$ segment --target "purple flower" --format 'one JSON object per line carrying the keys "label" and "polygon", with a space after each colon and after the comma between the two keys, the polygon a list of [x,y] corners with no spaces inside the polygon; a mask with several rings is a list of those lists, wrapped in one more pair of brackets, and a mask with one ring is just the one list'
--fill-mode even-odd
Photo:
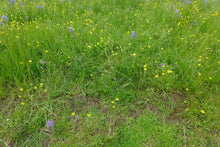
{"label": "purple flower", "polygon": [[179,14],[179,10],[176,9],[175,12],[178,17],[182,16]]}
{"label": "purple flower", "polygon": [[194,27],[197,23],[197,20],[194,20]]}
{"label": "purple flower", "polygon": [[7,22],[8,20],[8,18],[4,15],[1,17],[2,21],[3,22]]}
{"label": "purple flower", "polygon": [[169,6],[172,8],[174,8],[174,5]]}
{"label": "purple flower", "polygon": [[206,1],[203,3],[207,4],[208,2],[208,0],[204,0]]}
{"label": "purple flower", "polygon": [[52,128],[54,126],[54,122],[51,120],[49,120],[49,122],[48,120],[46,124],[47,128]]}
{"label": "purple flower", "polygon": [[11,4],[15,3],[14,4],[18,3],[14,0],[10,0],[10,4]]}
{"label": "purple flower", "polygon": [[69,31],[72,32],[74,31],[72,27],[69,27]]}
{"label": "purple flower", "polygon": [[136,38],[136,34],[134,30],[131,35],[132,38]]}
{"label": "purple flower", "polygon": [[175,12],[176,14],[179,13],[179,10],[176,9]]}
{"label": "purple flower", "polygon": [[28,16],[25,16],[25,19],[28,19]]}
{"label": "purple flower", "polygon": [[162,63],[158,66],[162,67],[165,67],[165,63]]}
{"label": "purple flower", "polygon": [[186,2],[190,5],[192,2],[190,1]]}
{"label": "purple flower", "polygon": [[44,8],[44,6],[43,5],[39,6],[37,4],[36,8]]}

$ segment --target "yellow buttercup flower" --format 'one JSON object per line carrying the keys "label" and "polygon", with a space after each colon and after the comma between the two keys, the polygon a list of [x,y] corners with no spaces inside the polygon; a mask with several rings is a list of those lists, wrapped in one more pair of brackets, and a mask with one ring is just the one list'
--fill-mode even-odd
{"label": "yellow buttercup flower", "polygon": [[42,84],[41,82],[39,87],[43,87],[43,82]]}
{"label": "yellow buttercup flower", "polygon": [[201,110],[201,113],[204,114],[206,112],[203,110]]}
{"label": "yellow buttercup flower", "polygon": [[169,70],[167,70],[167,73],[173,73],[173,71]]}

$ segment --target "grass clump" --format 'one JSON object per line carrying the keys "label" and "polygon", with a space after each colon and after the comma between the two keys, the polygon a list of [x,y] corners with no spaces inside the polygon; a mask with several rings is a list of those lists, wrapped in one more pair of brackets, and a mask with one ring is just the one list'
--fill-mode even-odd
{"label": "grass clump", "polygon": [[[219,17],[219,2],[214,0],[206,1],[191,1],[157,0],[151,1],[141,0],[135,1],[101,0],[47,0],[35,1],[17,0],[15,1],[1,1],[0,22],[0,119],[0,145],[13,146],[66,146],[142,146],[146,145],[153,146],[219,146],[219,122],[220,72],[219,68],[220,62],[219,44],[220,40]],[[54,123],[53,127],[45,127],[48,120]]]}

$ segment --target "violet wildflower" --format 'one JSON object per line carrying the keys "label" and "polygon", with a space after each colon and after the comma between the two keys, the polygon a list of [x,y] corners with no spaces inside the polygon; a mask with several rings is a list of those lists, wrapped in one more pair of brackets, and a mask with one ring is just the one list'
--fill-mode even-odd
{"label": "violet wildflower", "polygon": [[72,27],[69,27],[69,31],[72,32],[74,31]]}
{"label": "violet wildflower", "polygon": [[11,5],[12,4],[14,3],[14,4],[18,3],[14,0],[9,0]]}
{"label": "violet wildflower", "polygon": [[136,34],[134,30],[131,35],[132,38],[136,38]]}
{"label": "violet wildflower", "polygon": [[186,2],[190,5],[192,2],[190,1]]}
{"label": "violet wildflower", "polygon": [[174,5],[169,6],[172,8],[174,8]]}
{"label": "violet wildflower", "polygon": [[7,22],[8,20],[8,18],[4,15],[1,17],[2,21],[3,22]]}
{"label": "violet wildflower", "polygon": [[162,68],[163,67],[165,67],[165,63],[161,63],[159,66]]}
{"label": "violet wildflower", "polygon": [[42,6],[41,4],[41,8],[44,8],[43,4]]}
{"label": "violet wildflower", "polygon": [[181,15],[179,14],[179,10],[176,9],[175,12],[179,18]]}
{"label": "violet wildflower", "polygon": [[46,125],[48,129],[51,128],[53,128],[54,124],[55,123],[51,120],[48,120],[50,121],[47,121]]}
{"label": "violet wildflower", "polygon": [[197,21],[198,20],[194,20],[194,27],[196,25]]}
{"label": "violet wildflower", "polygon": [[206,1],[203,3],[207,4],[208,2],[208,0],[204,0]]}
{"label": "violet wildflower", "polygon": [[176,9],[175,12],[177,15],[179,12],[179,10]]}

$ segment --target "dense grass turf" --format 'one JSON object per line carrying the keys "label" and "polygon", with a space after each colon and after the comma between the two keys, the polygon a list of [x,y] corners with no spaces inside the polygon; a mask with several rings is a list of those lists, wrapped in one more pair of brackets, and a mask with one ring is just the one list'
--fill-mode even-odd
{"label": "dense grass turf", "polygon": [[177,1],[173,0],[42,0],[36,1],[20,0],[1,1],[0,20],[0,123],[0,146],[110,146],[114,147],[165,146],[220,146],[220,100],[220,26],[220,0]]}

